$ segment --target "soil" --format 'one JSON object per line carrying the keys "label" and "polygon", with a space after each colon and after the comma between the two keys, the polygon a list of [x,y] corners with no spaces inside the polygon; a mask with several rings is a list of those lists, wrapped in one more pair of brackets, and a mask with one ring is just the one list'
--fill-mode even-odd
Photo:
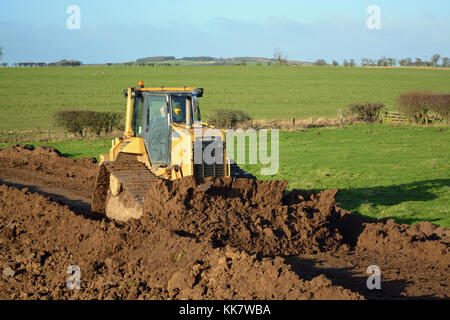
{"label": "soil", "polygon": [[[392,219],[374,220],[341,209],[334,199],[338,190],[326,190],[317,194],[296,190],[285,192],[287,183],[283,181],[258,181],[250,179],[209,178],[201,181],[190,177],[174,181],[162,180],[152,184],[145,198],[143,218],[124,222],[113,221],[89,213],[89,203],[99,167],[93,159],[67,159],[51,147],[32,148],[16,146],[0,150],[0,299],[380,299],[446,299],[450,298],[449,257],[450,230],[425,222],[413,226],[396,224]],[[368,277],[367,268],[373,264],[381,268],[381,290],[368,290],[366,283]],[[68,266],[77,265],[81,271],[81,290],[67,289]]]}

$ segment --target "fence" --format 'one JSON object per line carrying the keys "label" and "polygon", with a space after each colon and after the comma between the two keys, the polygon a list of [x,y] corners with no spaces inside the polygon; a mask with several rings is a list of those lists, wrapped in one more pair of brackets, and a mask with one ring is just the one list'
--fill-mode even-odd
{"label": "fence", "polygon": [[385,124],[390,124],[407,125],[409,124],[409,120],[407,116],[404,114],[399,112],[385,111],[383,114],[382,118],[382,122]]}
{"label": "fence", "polygon": [[[40,130],[35,129],[33,130],[22,130],[24,131],[16,130],[10,131],[0,132],[0,143],[13,143],[34,142],[43,141],[41,142],[52,141],[70,140],[77,139],[81,139],[80,137],[76,137],[72,134],[65,131],[63,129],[55,128],[56,129]],[[86,138],[95,139],[104,139],[119,136],[123,133],[121,130],[115,130],[107,135],[103,135],[99,136],[91,134]]]}

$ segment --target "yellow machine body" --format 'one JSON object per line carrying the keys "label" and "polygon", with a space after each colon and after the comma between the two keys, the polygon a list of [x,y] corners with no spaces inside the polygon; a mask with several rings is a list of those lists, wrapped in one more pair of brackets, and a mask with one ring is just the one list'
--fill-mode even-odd
{"label": "yellow machine body", "polygon": [[224,131],[216,129],[213,126],[203,122],[181,123],[169,122],[171,135],[169,144],[170,148],[170,163],[166,166],[155,166],[150,159],[146,144],[143,137],[136,136],[132,129],[133,109],[135,105],[135,100],[139,93],[153,93],[162,95],[175,94],[186,94],[198,92],[199,88],[191,88],[187,87],[177,88],[130,88],[126,89],[127,105],[125,129],[123,137],[113,139],[109,154],[100,154],[100,163],[112,161],[116,161],[121,154],[134,155],[138,161],[144,163],[150,171],[158,177],[169,179],[177,179],[182,177],[194,175],[194,154],[193,147],[194,141],[199,139],[212,138],[223,141],[223,158],[224,172],[222,176],[230,176],[230,163],[226,157],[225,142],[226,136]]}
{"label": "yellow machine body", "polygon": [[[91,203],[92,212],[113,219],[124,221],[133,218],[137,219],[143,215],[145,197],[158,197],[149,192],[152,185],[162,179],[173,180],[189,176],[194,176],[199,178],[214,177],[255,178],[254,176],[242,170],[234,163],[226,158],[226,133],[200,121],[200,111],[198,100],[203,94],[203,88],[144,88],[141,82],[138,88],[129,88],[124,91],[127,101],[125,130],[122,137],[113,139],[109,153],[100,155],[100,167]],[[202,188],[203,192],[209,188],[206,182]]]}

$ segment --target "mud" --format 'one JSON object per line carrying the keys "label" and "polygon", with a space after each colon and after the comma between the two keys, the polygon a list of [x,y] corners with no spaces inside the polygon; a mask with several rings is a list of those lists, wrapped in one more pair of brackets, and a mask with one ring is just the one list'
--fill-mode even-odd
{"label": "mud", "polygon": [[63,157],[59,151],[52,147],[45,146],[35,147],[26,145],[22,146],[18,145],[5,148],[0,151],[0,176],[2,180],[15,179],[19,179],[28,183],[32,182],[39,186],[49,186],[55,188],[60,188],[88,199],[92,197],[92,191],[95,183],[98,170],[98,166],[95,158],[82,158],[74,160],[69,158]]}
{"label": "mud", "polygon": [[[315,253],[337,249],[342,242],[343,236],[337,228],[337,223],[343,211],[335,205],[334,197],[337,191],[324,191],[317,195],[313,195],[306,201],[294,203],[289,194],[283,202],[284,191],[287,186],[287,181],[259,181],[252,179],[210,178],[203,181],[197,181],[192,176],[174,181],[161,180],[151,186],[144,201],[144,210],[153,218],[163,222],[178,233],[209,241],[214,246],[219,247],[229,245],[240,248],[252,254],[277,256],[296,255],[303,253]],[[287,201],[292,201],[291,205],[283,204]]]}
{"label": "mud", "polygon": [[[233,247],[214,248],[206,242],[200,242],[188,237],[177,236],[162,224],[156,222],[148,217],[121,225],[111,221],[87,219],[39,195],[0,185],[1,269],[11,268],[14,272],[13,277],[3,276],[0,282],[0,299],[290,299],[361,299],[360,295],[344,288],[335,286],[323,275],[310,280],[303,280],[280,258],[260,258]],[[81,271],[81,290],[69,290],[66,286],[67,268],[72,265],[78,265]]]}
{"label": "mud", "polygon": [[[426,222],[413,226],[395,224],[393,220],[372,220],[341,209],[335,200],[337,190],[323,191],[317,194],[294,190],[287,193],[285,181],[260,181],[244,179],[213,179],[197,180],[191,177],[175,181],[161,181],[153,184],[145,197],[143,218],[122,223],[79,212],[70,203],[70,196],[63,197],[56,202],[44,192],[35,193],[45,186],[90,198],[98,167],[92,159],[71,160],[63,157],[53,148],[37,148],[33,150],[16,146],[0,151],[0,179],[21,179],[22,183],[12,186],[0,185],[0,299],[358,299],[449,298],[449,230]],[[371,264],[380,266],[382,273],[382,290],[371,291],[366,287],[367,269]],[[81,290],[71,290],[66,287],[67,267],[77,265],[81,271]],[[28,182],[40,185],[35,189],[22,188]]]}

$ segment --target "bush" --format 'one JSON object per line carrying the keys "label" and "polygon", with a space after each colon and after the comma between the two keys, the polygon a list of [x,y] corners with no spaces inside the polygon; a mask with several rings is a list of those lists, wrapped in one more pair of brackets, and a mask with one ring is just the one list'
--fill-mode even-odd
{"label": "bush", "polygon": [[446,123],[447,124],[449,124],[450,108],[450,94],[434,94],[430,99],[431,101],[430,106],[431,110],[438,114],[442,121]]}
{"label": "bush", "polygon": [[251,118],[248,114],[243,111],[239,110],[235,110],[219,109],[214,112],[214,115],[210,119],[210,123],[220,128],[234,128],[238,123],[242,123],[251,120]]}
{"label": "bush", "polygon": [[384,105],[379,103],[374,103],[368,102],[366,103],[359,103],[351,104],[347,106],[347,112],[357,117],[357,120],[368,122],[374,122],[378,120],[381,111],[384,107]]}
{"label": "bush", "polygon": [[430,98],[431,94],[426,92],[408,92],[399,96],[398,101],[399,107],[410,119],[412,121],[418,124],[428,123],[428,113],[430,109]]}
{"label": "bush", "polygon": [[87,110],[64,110],[62,111],[56,112],[54,116],[56,125],[75,135],[84,138],[90,133],[99,136],[103,131],[106,135],[110,133],[115,129],[121,129],[122,125],[122,116],[120,113],[110,112],[99,112]]}
{"label": "bush", "polygon": [[414,121],[418,124],[428,124],[430,118],[428,112],[432,111],[439,115],[441,121],[445,121],[448,125],[450,108],[450,94],[436,94],[428,92],[408,92],[398,97],[398,102],[400,109],[408,115],[410,119]]}
{"label": "bush", "polygon": [[92,132],[98,136],[103,131],[106,135],[110,133],[115,129],[122,129],[122,116],[120,113],[112,112],[94,112],[92,119],[89,122],[89,128]]}

